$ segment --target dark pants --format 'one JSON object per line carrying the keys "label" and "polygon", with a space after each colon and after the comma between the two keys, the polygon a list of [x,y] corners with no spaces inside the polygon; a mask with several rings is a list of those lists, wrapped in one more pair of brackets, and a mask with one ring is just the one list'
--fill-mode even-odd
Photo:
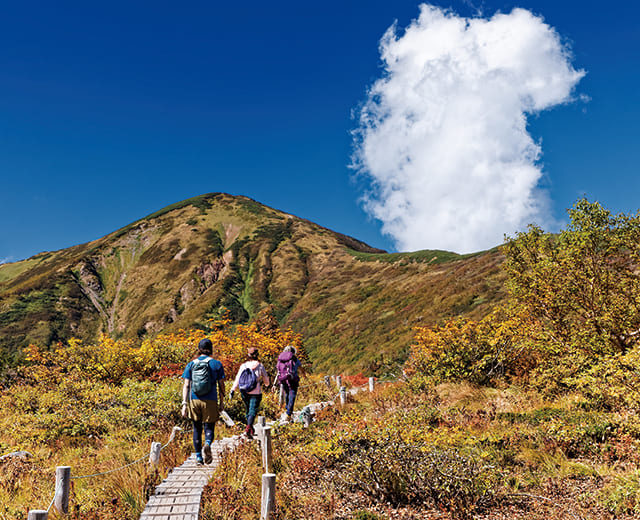
{"label": "dark pants", "polygon": [[294,406],[299,384],[299,379],[291,382],[287,381],[282,382],[283,392],[286,398],[286,411],[287,415],[291,416],[293,411]]}
{"label": "dark pants", "polygon": [[256,417],[260,403],[262,398],[262,394],[250,394],[245,392],[241,392],[241,396],[245,405],[246,413],[246,420],[248,426],[252,426]]}
{"label": "dark pants", "polygon": [[202,437],[203,427],[204,425],[205,442],[213,443],[214,437],[214,431],[215,423],[210,423],[199,421],[193,421],[193,442],[194,448],[196,453],[202,453]]}

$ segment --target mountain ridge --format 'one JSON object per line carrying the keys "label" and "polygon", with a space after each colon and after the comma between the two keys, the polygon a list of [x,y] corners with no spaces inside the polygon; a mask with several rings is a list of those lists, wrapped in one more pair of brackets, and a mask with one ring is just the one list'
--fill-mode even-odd
{"label": "mountain ridge", "polygon": [[282,326],[303,334],[311,358],[319,368],[346,368],[374,371],[398,362],[406,355],[414,325],[432,323],[454,314],[482,317],[502,295],[501,254],[496,250],[464,256],[443,252],[386,253],[361,241],[259,203],[249,197],[210,193],[172,204],[96,240],[52,252],[44,252],[19,262],[0,265],[0,353],[5,366],[28,343],[49,344],[75,337],[91,342],[102,332],[117,338],[138,338],[146,335],[192,327],[203,328],[224,314],[236,322],[245,322],[269,310]]}

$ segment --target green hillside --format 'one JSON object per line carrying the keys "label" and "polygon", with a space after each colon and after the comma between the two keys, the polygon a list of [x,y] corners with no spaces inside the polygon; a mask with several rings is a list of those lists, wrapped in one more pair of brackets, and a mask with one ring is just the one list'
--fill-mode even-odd
{"label": "green hillside", "polygon": [[31,343],[45,345],[75,337],[93,341],[101,332],[116,338],[134,338],[191,327],[206,328],[209,320],[227,314],[234,322],[246,322],[269,307],[281,325],[302,333],[314,365],[322,369],[350,367],[354,370],[381,371],[405,358],[416,325],[432,323],[453,315],[483,316],[502,295],[504,276],[500,268],[502,258],[497,251],[465,256],[439,251],[389,254],[308,221],[265,206],[249,198],[213,193],[178,202],[93,242],[58,251],[39,254],[24,261],[0,266],[0,344],[4,365],[11,363],[19,349]]}

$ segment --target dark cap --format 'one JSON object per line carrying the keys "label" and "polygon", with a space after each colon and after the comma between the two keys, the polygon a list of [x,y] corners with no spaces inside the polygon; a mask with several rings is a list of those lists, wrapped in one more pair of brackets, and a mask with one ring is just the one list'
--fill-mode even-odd
{"label": "dark cap", "polygon": [[258,349],[255,347],[249,347],[247,351],[248,358],[255,359],[258,357]]}
{"label": "dark cap", "polygon": [[203,338],[198,344],[198,350],[211,353],[212,351],[212,343],[210,339],[206,338]]}

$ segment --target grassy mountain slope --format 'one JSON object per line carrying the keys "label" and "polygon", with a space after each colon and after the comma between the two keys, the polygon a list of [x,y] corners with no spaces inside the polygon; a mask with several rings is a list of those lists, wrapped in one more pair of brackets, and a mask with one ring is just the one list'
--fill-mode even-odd
{"label": "grassy mountain slope", "polygon": [[24,261],[0,266],[0,348],[6,364],[13,354],[29,343],[48,344],[75,336],[92,341],[101,331],[117,338],[130,338],[188,327],[205,327],[208,320],[226,312],[237,322],[247,321],[270,305],[280,323],[302,333],[312,359],[319,368],[379,370],[405,356],[415,325],[432,323],[444,317],[462,313],[481,317],[502,294],[501,255],[495,251],[463,257],[447,252],[427,251],[408,254],[388,254],[308,221],[274,210],[247,198],[215,193],[177,203],[93,242],[54,252],[42,253]]}

